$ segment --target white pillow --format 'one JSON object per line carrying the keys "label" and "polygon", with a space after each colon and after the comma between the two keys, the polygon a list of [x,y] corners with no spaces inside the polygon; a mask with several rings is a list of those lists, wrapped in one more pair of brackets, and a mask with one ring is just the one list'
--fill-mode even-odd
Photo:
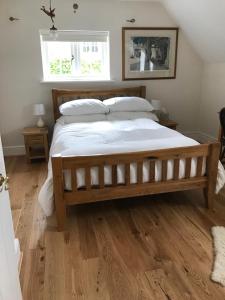
{"label": "white pillow", "polygon": [[115,97],[103,101],[103,102],[110,110],[110,112],[132,111],[140,112],[153,111],[154,109],[150,102],[143,98],[137,97]]}
{"label": "white pillow", "polygon": [[112,112],[107,115],[106,114],[107,118],[108,121],[123,120],[132,120],[140,118],[145,118],[150,119],[157,122],[159,121],[158,117],[153,113],[149,112]]}
{"label": "white pillow", "polygon": [[66,124],[76,123],[91,122],[103,121],[107,121],[107,119],[106,114],[91,114],[87,115],[79,115],[67,116],[62,116],[56,121],[59,123],[63,125]]}
{"label": "white pillow", "polygon": [[63,104],[59,107],[60,113],[63,115],[71,116],[72,115],[81,115],[100,114],[104,114],[109,113],[109,108],[105,105],[100,100],[96,99],[80,99],[78,100],[74,100],[67,102]]}

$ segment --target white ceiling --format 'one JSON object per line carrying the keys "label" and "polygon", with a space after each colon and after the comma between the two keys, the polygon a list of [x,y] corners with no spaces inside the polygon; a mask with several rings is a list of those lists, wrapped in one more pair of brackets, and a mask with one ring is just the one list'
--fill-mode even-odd
{"label": "white ceiling", "polygon": [[[225,62],[225,0],[156,0],[154,1],[160,2],[164,5],[170,14],[176,21],[177,25],[183,30],[190,41],[203,60],[214,63],[219,62]],[[142,2],[143,0],[120,0],[123,1],[131,1]],[[143,1],[150,2],[155,0],[145,0]]]}

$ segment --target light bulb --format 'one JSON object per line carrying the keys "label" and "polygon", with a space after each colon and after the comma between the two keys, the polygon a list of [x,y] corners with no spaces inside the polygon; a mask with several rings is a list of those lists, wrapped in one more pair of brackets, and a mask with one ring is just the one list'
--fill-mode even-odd
{"label": "light bulb", "polygon": [[58,38],[58,34],[57,29],[54,25],[50,28],[50,35],[53,40],[56,40]]}

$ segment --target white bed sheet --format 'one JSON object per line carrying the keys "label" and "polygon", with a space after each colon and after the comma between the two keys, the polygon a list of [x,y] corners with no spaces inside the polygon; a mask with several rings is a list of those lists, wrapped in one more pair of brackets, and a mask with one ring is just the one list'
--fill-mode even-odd
{"label": "white bed sheet", "polygon": [[[143,118],[138,119],[118,121],[106,121],[82,123],[73,123],[64,125],[59,122],[55,124],[53,139],[50,151],[50,157],[56,154],[60,154],[64,156],[77,156],[82,155],[105,154],[154,150],[198,145],[199,143],[194,140],[187,137],[178,132],[165,127],[149,119]],[[39,201],[44,211],[47,216],[51,215],[53,211],[53,187],[51,158],[48,165],[48,176],[39,193]],[[130,177],[131,183],[137,182],[137,168],[136,164],[131,164],[130,169]],[[143,165],[143,181],[148,183],[149,177],[149,162],[145,161]],[[110,166],[104,167],[105,184],[111,184],[112,180]],[[125,178],[124,173],[124,166],[120,165],[117,170],[118,183],[124,183]],[[84,170],[81,169],[77,171],[77,179],[78,187],[84,186]],[[92,168],[91,173],[91,184],[94,185],[98,184],[98,172],[97,168]],[[156,181],[160,181],[161,177],[161,169],[160,162],[157,161],[155,171],[156,177]],[[65,173],[65,186],[70,191],[71,187],[70,179],[71,175],[67,170]],[[169,161],[168,166],[167,179],[172,179],[173,173],[173,161]],[[179,172],[179,178],[184,178],[185,166],[185,161],[181,160]],[[191,177],[196,176],[196,159],[192,159],[191,173]],[[222,187],[225,181],[225,175],[222,168],[221,170],[220,186]],[[205,165],[202,172],[205,173]]]}

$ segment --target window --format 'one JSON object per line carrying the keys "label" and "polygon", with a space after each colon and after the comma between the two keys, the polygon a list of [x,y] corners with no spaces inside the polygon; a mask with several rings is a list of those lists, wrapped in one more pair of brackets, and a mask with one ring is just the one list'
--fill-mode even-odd
{"label": "window", "polygon": [[44,81],[64,81],[95,80],[110,80],[109,54],[109,32],[89,31],[58,31],[55,33],[49,33],[49,31],[41,31],[40,35],[41,39],[43,73]]}

